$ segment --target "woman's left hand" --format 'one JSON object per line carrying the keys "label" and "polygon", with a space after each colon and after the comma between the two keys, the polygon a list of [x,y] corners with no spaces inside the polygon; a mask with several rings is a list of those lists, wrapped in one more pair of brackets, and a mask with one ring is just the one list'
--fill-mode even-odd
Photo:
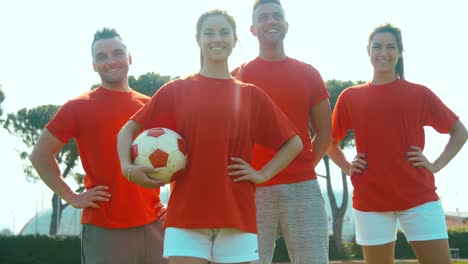
{"label": "woman's left hand", "polygon": [[246,181],[248,180],[256,184],[259,184],[264,182],[267,180],[265,176],[260,172],[252,168],[249,163],[240,158],[239,158],[234,157],[230,159],[237,164],[234,164],[228,165],[228,170],[231,171],[227,174],[232,177],[237,177],[232,181],[238,182],[242,181]]}
{"label": "woman's left hand", "polygon": [[415,146],[410,146],[411,149],[412,150],[406,153],[407,159],[414,167],[423,167],[425,168],[432,173],[434,173],[435,169],[432,163],[423,155],[422,151],[419,147]]}
{"label": "woman's left hand", "polygon": [[163,221],[165,220],[166,216],[167,206],[161,202],[160,202],[155,205],[155,208],[160,208],[157,216],[159,216],[157,217]]}

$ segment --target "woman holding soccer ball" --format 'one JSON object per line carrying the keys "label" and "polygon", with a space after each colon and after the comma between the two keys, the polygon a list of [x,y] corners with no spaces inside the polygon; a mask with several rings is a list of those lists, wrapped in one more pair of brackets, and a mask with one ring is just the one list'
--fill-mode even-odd
{"label": "woman holding soccer ball", "polygon": [[[356,228],[356,242],[362,246],[366,263],[375,263],[382,264],[393,263],[397,226],[398,220],[420,263],[451,264],[444,212],[434,184],[434,174],[446,166],[466,142],[468,135],[466,128],[455,114],[430,90],[425,86],[409,82],[404,79],[403,62],[403,45],[400,29],[391,24],[386,23],[375,28],[370,35],[368,42],[368,53],[374,70],[372,80],[364,84],[348,88],[340,95],[334,110],[332,120],[332,130],[333,142],[327,152],[337,165],[350,176],[354,187],[353,198],[353,211]],[[430,126],[441,133],[447,133],[451,136],[445,148],[435,161],[430,162],[423,153],[425,139],[423,126]],[[346,134],[350,128],[355,132],[357,154],[352,162],[347,161],[338,143]]]}
{"label": "woman holding soccer ball", "polygon": [[[256,86],[240,82],[231,76],[228,65],[228,58],[237,41],[236,26],[234,19],[224,11],[213,10],[201,15],[196,26],[196,40],[202,53],[202,66],[200,72],[186,78],[172,81],[163,86],[153,97],[119,132],[118,149],[123,173],[135,183],[149,188],[160,186],[161,182],[148,178],[147,173],[157,171],[157,169],[131,165],[129,149],[132,139],[140,130],[155,127],[164,127],[176,131],[184,138],[187,148],[188,157],[186,170],[174,179],[176,183],[169,202],[165,224],[166,229],[164,247],[164,255],[169,257],[170,263],[244,263],[258,259],[254,195],[255,184],[267,181],[287,165],[301,150],[302,144],[295,130],[289,121],[274,103]],[[260,144],[277,151],[273,159],[258,172],[249,165],[253,143]]]}

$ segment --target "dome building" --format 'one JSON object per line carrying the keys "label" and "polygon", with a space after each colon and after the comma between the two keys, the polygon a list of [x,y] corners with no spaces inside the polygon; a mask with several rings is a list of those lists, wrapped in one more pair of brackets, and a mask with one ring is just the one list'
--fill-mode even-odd
{"label": "dome building", "polygon": [[[52,211],[52,208],[46,208],[37,213],[28,221],[20,231],[17,235],[47,235],[49,234]],[[58,235],[62,235],[79,236],[81,232],[81,215],[82,209],[75,208],[71,206],[68,206],[62,210],[62,217],[57,233]],[[168,185],[164,186],[166,187],[161,188],[160,196],[163,203],[167,204],[168,198],[169,198]]]}

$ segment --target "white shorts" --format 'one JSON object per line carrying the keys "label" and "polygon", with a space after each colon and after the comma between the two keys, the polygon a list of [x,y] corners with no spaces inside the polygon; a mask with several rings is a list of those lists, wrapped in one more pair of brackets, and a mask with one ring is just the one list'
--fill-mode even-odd
{"label": "white shorts", "polygon": [[168,257],[180,256],[201,258],[218,263],[233,263],[253,261],[258,259],[258,248],[257,235],[253,233],[247,233],[237,229],[230,228],[208,229],[195,229],[173,228],[170,227],[165,229],[164,248],[163,256]]}
{"label": "white shorts", "polygon": [[356,230],[356,241],[359,245],[368,246],[387,244],[396,240],[397,234],[397,220],[398,220],[408,241],[423,241],[441,239],[448,239],[445,216],[440,200],[423,204],[403,211],[387,212],[365,212],[353,209],[354,218]]}

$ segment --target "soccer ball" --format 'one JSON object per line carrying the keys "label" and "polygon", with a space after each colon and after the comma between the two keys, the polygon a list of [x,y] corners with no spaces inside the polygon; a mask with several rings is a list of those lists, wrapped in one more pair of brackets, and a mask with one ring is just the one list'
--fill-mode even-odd
{"label": "soccer ball", "polygon": [[133,142],[131,146],[131,156],[133,164],[146,166],[156,168],[160,168],[159,172],[149,174],[148,176],[154,179],[159,180],[165,183],[169,183],[174,174],[178,173],[186,167],[187,156],[186,152],[185,143],[181,136],[172,130],[165,128],[152,128],[142,132]]}

